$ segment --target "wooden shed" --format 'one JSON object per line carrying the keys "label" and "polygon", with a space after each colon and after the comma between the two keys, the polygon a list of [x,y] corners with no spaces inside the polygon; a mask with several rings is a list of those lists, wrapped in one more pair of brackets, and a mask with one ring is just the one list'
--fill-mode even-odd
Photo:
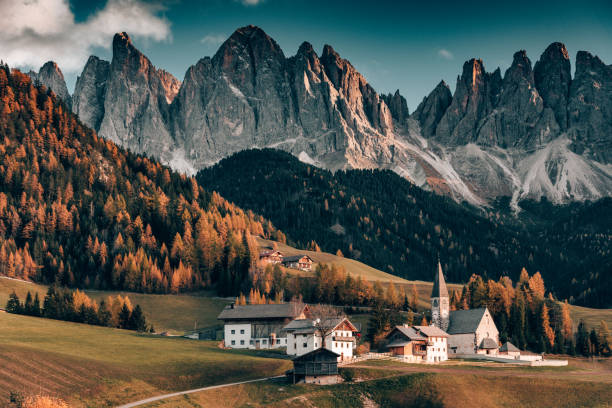
{"label": "wooden shed", "polygon": [[321,384],[333,384],[338,382],[338,357],[341,355],[324,348],[320,348],[307,353],[293,359],[294,368],[292,374],[294,384],[301,381],[306,383]]}

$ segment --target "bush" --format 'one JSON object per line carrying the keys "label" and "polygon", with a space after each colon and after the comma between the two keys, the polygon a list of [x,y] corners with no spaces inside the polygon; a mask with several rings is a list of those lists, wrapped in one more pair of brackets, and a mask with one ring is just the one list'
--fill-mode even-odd
{"label": "bush", "polygon": [[346,382],[353,382],[354,380],[354,372],[352,369],[348,368],[343,368],[339,370],[339,371],[341,378]]}

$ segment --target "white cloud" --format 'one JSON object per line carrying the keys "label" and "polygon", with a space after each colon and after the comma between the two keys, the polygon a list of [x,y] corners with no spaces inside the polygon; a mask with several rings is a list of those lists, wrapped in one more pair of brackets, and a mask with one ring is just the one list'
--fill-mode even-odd
{"label": "white cloud", "polygon": [[437,53],[439,57],[444,58],[442,59],[453,60],[454,58],[454,57],[453,53],[446,49],[439,49]]}
{"label": "white cloud", "polygon": [[227,38],[227,36],[223,34],[209,34],[205,36],[199,41],[203,44],[212,48],[216,47],[222,44]]}
{"label": "white cloud", "polygon": [[159,4],[148,4],[141,0],[108,0],[106,5],[83,22],[76,22],[68,0],[18,0],[8,1],[0,0],[0,57],[12,66],[37,70],[45,61],[54,60],[64,72],[79,72],[95,46],[110,48],[113,35],[117,32],[126,31],[131,36],[151,39],[158,41],[170,39],[170,23],[158,14],[163,10]]}

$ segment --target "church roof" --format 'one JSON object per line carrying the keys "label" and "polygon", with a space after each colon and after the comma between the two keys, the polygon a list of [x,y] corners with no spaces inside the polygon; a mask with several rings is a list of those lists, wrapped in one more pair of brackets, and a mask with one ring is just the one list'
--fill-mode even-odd
{"label": "church roof", "polygon": [[434,283],[431,297],[449,297],[449,296],[443,273],[440,262],[438,260],[438,269],[435,275]]}
{"label": "church roof", "polygon": [[475,309],[451,311],[449,315],[449,325],[447,333],[451,335],[455,334],[474,333],[482,320],[487,308],[478,308]]}
{"label": "church roof", "polygon": [[484,338],[480,344],[479,348],[482,349],[496,349],[498,348],[498,344],[497,343],[494,339],[487,337],[488,338]]}
{"label": "church roof", "polygon": [[505,342],[500,348],[499,351],[504,352],[520,352],[520,348],[519,350],[516,346],[509,342]]}

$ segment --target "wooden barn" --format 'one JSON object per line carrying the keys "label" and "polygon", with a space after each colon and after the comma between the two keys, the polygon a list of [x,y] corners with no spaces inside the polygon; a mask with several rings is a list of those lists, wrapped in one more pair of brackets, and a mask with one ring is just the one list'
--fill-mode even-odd
{"label": "wooden barn", "polygon": [[294,368],[290,375],[292,375],[293,383],[302,382],[316,384],[334,384],[339,381],[338,370],[338,358],[341,355],[324,348],[320,348],[307,353],[293,359]]}

